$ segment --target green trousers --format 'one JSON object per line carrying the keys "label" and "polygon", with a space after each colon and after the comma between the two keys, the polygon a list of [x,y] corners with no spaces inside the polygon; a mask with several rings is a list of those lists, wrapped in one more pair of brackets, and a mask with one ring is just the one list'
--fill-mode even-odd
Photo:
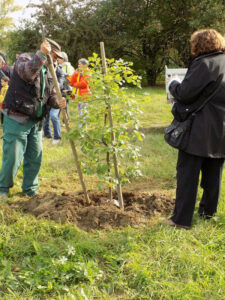
{"label": "green trousers", "polygon": [[0,172],[0,194],[4,193],[8,193],[9,189],[13,186],[13,182],[19,168],[23,158],[23,178],[22,189],[23,193],[29,195],[33,195],[37,193],[38,185],[38,175],[40,168],[42,160],[42,132],[38,130],[39,126],[39,123],[29,119],[25,125],[20,124],[4,115],[3,134],[3,147],[2,168]]}

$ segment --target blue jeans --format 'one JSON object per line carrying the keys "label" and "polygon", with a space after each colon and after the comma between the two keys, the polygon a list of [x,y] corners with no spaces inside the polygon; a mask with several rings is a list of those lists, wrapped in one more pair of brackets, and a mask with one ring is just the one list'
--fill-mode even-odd
{"label": "blue jeans", "polygon": [[0,194],[4,193],[8,193],[9,189],[13,186],[14,179],[21,164],[23,158],[23,178],[22,189],[23,193],[29,195],[33,195],[37,193],[38,185],[38,174],[41,166],[42,158],[42,133],[39,129],[39,122],[37,122],[30,120],[25,124],[20,124],[14,120],[11,119],[4,115],[3,134],[3,146],[2,167],[0,173]]}
{"label": "blue jeans", "polygon": [[43,124],[44,136],[48,138],[52,138],[52,135],[50,125],[50,119],[52,122],[54,135],[54,139],[56,140],[61,139],[61,127],[59,117],[60,109],[57,109],[51,108],[50,112],[46,117]]}

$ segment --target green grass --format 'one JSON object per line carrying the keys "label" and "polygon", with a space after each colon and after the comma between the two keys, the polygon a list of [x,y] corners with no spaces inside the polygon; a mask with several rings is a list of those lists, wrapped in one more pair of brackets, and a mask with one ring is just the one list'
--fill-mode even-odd
{"label": "green grass", "polygon": [[[195,299],[225,299],[225,198],[225,178],[223,177],[222,189],[217,216],[209,221],[202,221],[195,214],[191,231],[173,229],[161,224],[158,219],[151,220],[146,228],[136,229],[128,227],[120,230],[85,232],[75,228],[72,224],[62,225],[46,220],[36,220],[34,217],[13,211],[6,206],[2,206],[0,212],[0,299],[60,299],[64,300],[77,299],[130,299]],[[165,143],[163,137],[163,128],[171,121],[170,108],[166,103],[166,97],[163,89],[155,89],[147,88],[142,90],[130,89],[129,93],[135,93],[144,113],[141,117],[141,127],[146,136],[142,146],[142,169],[144,176],[136,182],[132,183],[133,187],[151,190],[157,190],[175,194],[175,172],[177,152]],[[42,168],[40,174],[40,192],[52,191],[59,193],[65,190],[74,192],[81,189],[69,145],[67,140],[63,139],[61,144],[53,147],[49,141],[44,140],[44,155]],[[19,194],[22,177],[22,171],[20,170],[10,194],[10,200],[15,201],[21,198]],[[89,188],[96,188],[95,178],[85,177]],[[198,201],[201,194],[199,190]]]}

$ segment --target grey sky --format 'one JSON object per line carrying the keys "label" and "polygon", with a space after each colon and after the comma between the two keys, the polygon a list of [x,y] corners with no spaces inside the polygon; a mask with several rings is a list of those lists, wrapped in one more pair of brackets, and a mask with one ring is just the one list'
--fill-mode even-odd
{"label": "grey sky", "polygon": [[18,24],[20,20],[27,19],[31,18],[31,15],[34,11],[34,9],[30,8],[29,9],[25,7],[30,3],[33,3],[38,4],[39,2],[39,0],[15,0],[15,5],[18,5],[22,7],[23,8],[19,11],[12,14],[11,15],[15,21],[16,24]]}

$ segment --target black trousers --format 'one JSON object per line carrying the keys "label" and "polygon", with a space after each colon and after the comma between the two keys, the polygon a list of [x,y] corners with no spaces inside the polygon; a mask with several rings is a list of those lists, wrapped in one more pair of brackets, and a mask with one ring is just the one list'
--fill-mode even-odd
{"label": "black trousers", "polygon": [[188,226],[192,225],[191,224],[195,206],[198,188],[200,170],[202,173],[201,187],[203,188],[203,194],[198,211],[200,215],[212,216],[216,213],[219,198],[222,175],[223,168],[224,158],[213,158],[201,157],[189,154],[183,151],[179,151],[178,155],[177,168],[177,180],[176,199],[174,213],[171,219],[177,224]]}

